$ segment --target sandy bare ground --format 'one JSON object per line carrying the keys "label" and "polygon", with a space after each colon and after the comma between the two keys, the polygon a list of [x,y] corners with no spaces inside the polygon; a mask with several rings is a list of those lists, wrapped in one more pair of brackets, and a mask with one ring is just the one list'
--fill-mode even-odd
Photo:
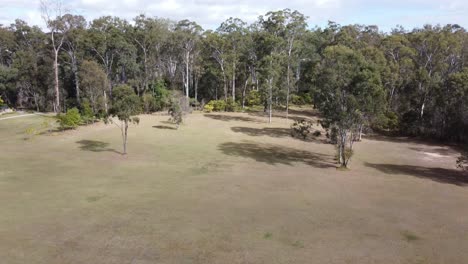
{"label": "sandy bare ground", "polygon": [[[130,128],[128,156],[121,156],[120,133],[113,125],[97,124],[64,133],[41,135],[26,141],[22,132],[26,127],[39,125],[42,117],[28,117],[0,122],[0,200],[0,263],[346,263],[468,263],[468,178],[454,168],[457,152],[449,147],[393,138],[369,138],[356,145],[356,153],[349,171],[335,170],[334,148],[321,139],[306,141],[290,138],[288,129],[290,122],[278,116],[270,126],[260,114],[192,114],[179,130],[174,129],[165,116],[143,116],[140,125]],[[296,111],[294,117],[307,116],[306,112]]]}

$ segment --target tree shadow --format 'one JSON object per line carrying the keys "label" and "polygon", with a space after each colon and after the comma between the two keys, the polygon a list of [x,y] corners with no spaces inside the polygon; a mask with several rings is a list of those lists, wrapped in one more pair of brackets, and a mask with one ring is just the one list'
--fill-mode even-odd
{"label": "tree shadow", "polygon": [[315,153],[279,145],[267,144],[262,144],[250,142],[243,142],[239,143],[229,142],[219,144],[218,149],[225,154],[230,156],[247,157],[256,160],[257,162],[261,162],[273,165],[280,164],[292,166],[296,163],[303,163],[318,168],[336,168],[335,164],[332,156],[324,154]]}
{"label": "tree shadow", "polygon": [[[268,119],[269,117],[269,113],[267,112],[251,112],[247,113],[251,116],[252,116],[264,119]],[[309,118],[305,117],[296,116],[292,115],[289,115],[288,118],[289,120],[298,121],[305,120],[309,120],[310,122]],[[273,118],[281,118],[286,119],[286,117],[285,113],[283,114],[277,113],[279,112],[275,112],[271,114]]]}
{"label": "tree shadow", "polygon": [[250,122],[259,123],[263,123],[257,119],[249,117],[239,116],[230,115],[220,114],[205,114],[204,116],[209,118],[221,121],[227,121],[225,122],[234,121]]}
{"label": "tree shadow", "polygon": [[176,128],[168,126],[158,125],[157,126],[153,126],[153,128],[160,129],[173,130],[177,130]]}
{"label": "tree shadow", "polygon": [[315,142],[323,144],[329,144],[328,140],[318,136],[316,137],[311,134],[307,135],[305,139],[302,137],[292,137],[290,128],[268,128],[270,127],[262,128],[240,127],[232,127],[231,130],[236,133],[241,133],[245,134],[249,136],[267,136],[275,138],[289,138],[309,142]]}
{"label": "tree shadow", "polygon": [[79,148],[84,151],[99,152],[113,152],[118,154],[122,154],[122,153],[111,148],[108,148],[109,144],[110,143],[100,141],[90,140],[81,140],[76,142],[76,143],[81,145]]}
{"label": "tree shadow", "polygon": [[468,176],[459,170],[440,168],[429,167],[425,167],[409,165],[380,164],[374,164],[365,162],[365,166],[376,169],[386,174],[403,174],[421,178],[429,179],[438,182],[451,184],[459,186],[464,186],[468,185]]}
{"label": "tree shadow", "polygon": [[291,134],[290,129],[286,128],[261,128],[241,127],[232,127],[231,129],[233,132],[247,134],[245,135],[252,136],[268,136],[278,138],[287,137],[291,137]]}

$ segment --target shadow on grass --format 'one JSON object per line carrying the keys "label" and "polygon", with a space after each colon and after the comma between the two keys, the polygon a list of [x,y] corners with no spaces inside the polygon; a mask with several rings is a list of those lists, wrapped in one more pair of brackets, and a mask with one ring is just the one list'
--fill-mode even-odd
{"label": "shadow on grass", "polygon": [[290,129],[286,128],[267,128],[269,127],[263,128],[262,128],[240,127],[232,127],[231,129],[233,132],[247,134],[245,135],[252,136],[268,136],[278,138],[287,137],[291,137],[291,134]]}
{"label": "shadow on grass", "polygon": [[426,167],[407,165],[380,164],[365,163],[365,166],[376,169],[386,174],[403,174],[421,178],[429,179],[437,182],[444,183],[453,184],[459,186],[468,186],[468,175],[459,170],[440,168]]}
{"label": "shadow on grass", "polygon": [[239,143],[229,142],[219,144],[218,149],[227,155],[232,156],[247,157],[256,160],[257,162],[261,162],[273,165],[280,164],[292,166],[296,163],[303,163],[318,168],[336,168],[336,167],[333,161],[333,157],[329,155],[320,154],[283,146],[270,144],[261,144],[250,142],[243,142]]}
{"label": "shadow on grass", "polygon": [[76,142],[76,143],[81,145],[79,148],[84,151],[99,152],[111,152],[119,154],[123,154],[122,153],[111,148],[108,148],[109,143],[100,141],[90,140],[81,140]]}
{"label": "shadow on grass", "polygon": [[[298,121],[304,120],[313,121],[312,117],[315,117],[315,115],[300,115],[292,114],[290,110],[288,117],[289,120]],[[256,112],[249,112],[248,115],[264,119],[268,119],[269,117],[269,112],[258,111]],[[274,118],[279,118],[286,119],[286,112],[281,111],[281,112],[274,111],[272,114],[273,119]]]}
{"label": "shadow on grass", "polygon": [[319,137],[315,137],[310,134],[304,139],[303,137],[292,137],[290,128],[268,128],[270,127],[262,128],[240,127],[232,127],[231,129],[233,132],[245,134],[249,136],[267,136],[275,138],[284,138],[289,137],[287,138],[295,139],[308,142],[314,142],[324,144],[330,144],[327,140]]}
{"label": "shadow on grass", "polygon": [[224,114],[205,114],[204,116],[212,119],[229,122],[230,121],[237,121],[248,122],[261,123],[260,121],[254,118],[241,116],[228,115]]}
{"label": "shadow on grass", "polygon": [[160,129],[173,130],[177,130],[176,128],[168,126],[158,125],[157,126],[153,126],[153,128]]}

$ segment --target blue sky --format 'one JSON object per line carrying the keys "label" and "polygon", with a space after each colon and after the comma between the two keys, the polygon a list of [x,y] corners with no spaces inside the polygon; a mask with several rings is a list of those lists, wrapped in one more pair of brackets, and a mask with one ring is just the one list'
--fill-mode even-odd
{"label": "blue sky", "polygon": [[[260,15],[264,14],[268,11],[287,8],[298,10],[309,17],[309,26],[325,26],[328,20],[336,21],[340,24],[370,24],[379,26],[383,31],[388,31],[397,25],[401,25],[407,28],[420,27],[426,23],[435,24],[458,24],[464,27],[468,27],[468,0],[383,0],[379,1],[365,0],[256,0],[193,0],[189,1],[175,0],[63,0],[64,6],[73,13],[83,15],[89,20],[104,15],[113,15],[125,18],[129,20],[141,13],[151,16],[156,16],[178,20],[187,18],[196,21],[206,29],[215,29],[221,22],[230,17],[238,17],[248,22],[252,22]],[[17,18],[21,18],[31,24],[43,26],[43,22],[40,15],[39,0],[0,0],[0,23],[7,26]],[[53,2],[58,0],[48,0]]]}

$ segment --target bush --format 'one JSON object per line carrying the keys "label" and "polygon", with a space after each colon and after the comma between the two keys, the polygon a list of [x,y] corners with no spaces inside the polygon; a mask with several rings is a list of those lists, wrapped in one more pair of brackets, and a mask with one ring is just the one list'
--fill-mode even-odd
{"label": "bush", "polygon": [[225,111],[229,112],[233,112],[237,111],[238,107],[237,101],[236,103],[232,98],[228,98],[225,104]]}
{"label": "bush", "polygon": [[205,105],[208,105],[211,109],[211,107],[213,108],[212,111],[218,112],[227,110],[226,109],[226,102],[223,100],[211,100]]}
{"label": "bush", "polygon": [[60,114],[56,117],[58,118],[57,122],[58,122],[61,129],[74,129],[80,125],[82,121],[81,116],[78,109],[76,108],[72,108],[67,111],[66,114]]}
{"label": "bush", "polygon": [[246,97],[246,105],[249,106],[257,106],[262,104],[262,100],[260,92],[253,90],[251,91],[250,91]]}
{"label": "bush", "polygon": [[86,101],[82,103],[82,108],[81,115],[83,122],[87,124],[92,123],[94,122],[95,118],[94,113],[89,102],[87,101]]}
{"label": "bush", "polygon": [[387,112],[384,114],[378,115],[380,116],[374,120],[372,124],[372,128],[378,130],[382,130],[395,131],[399,130],[400,122],[398,116],[395,112]]}
{"label": "bush", "polygon": [[205,112],[209,113],[213,111],[214,107],[212,104],[205,104],[205,106],[203,108],[204,112]]}
{"label": "bush", "polygon": [[295,121],[293,125],[291,127],[291,134],[293,137],[300,136],[304,139],[306,139],[309,133],[310,134],[312,131],[312,124],[309,122],[305,120],[301,120],[299,121]]}
{"label": "bush", "polygon": [[180,101],[178,98],[175,97],[171,99],[171,104],[168,112],[171,116],[172,117],[168,120],[173,123],[176,124],[176,128],[178,129],[183,120],[183,113]]}
{"label": "bush", "polygon": [[5,103],[4,102],[2,98],[0,96],[0,107],[4,106]]}
{"label": "bush", "polygon": [[291,104],[296,105],[303,105],[312,104],[312,98],[310,94],[309,93],[306,93],[298,95],[296,94],[292,94],[290,100]]}

